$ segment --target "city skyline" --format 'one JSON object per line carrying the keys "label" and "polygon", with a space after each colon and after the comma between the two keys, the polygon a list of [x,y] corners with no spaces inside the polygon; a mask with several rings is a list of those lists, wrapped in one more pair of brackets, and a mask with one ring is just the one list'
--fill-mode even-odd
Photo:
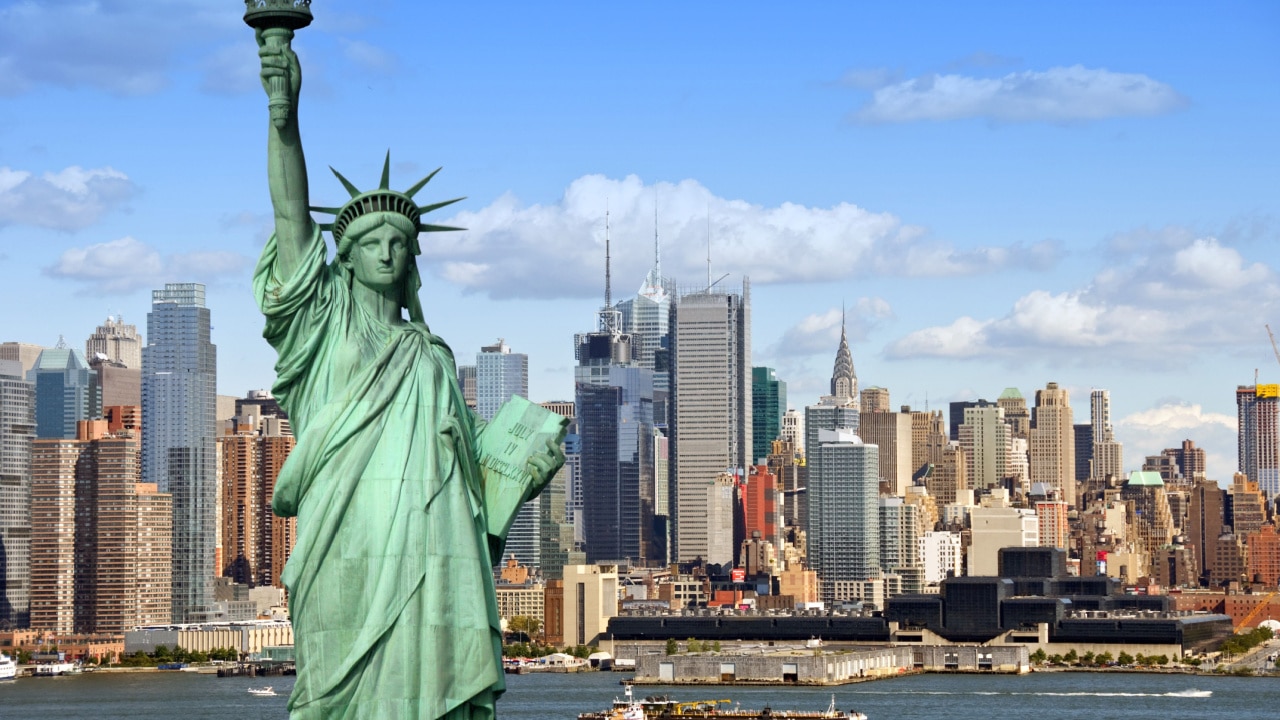
{"label": "city skyline", "polygon": [[[1276,238],[1276,153],[1278,9],[1269,4],[1114,8],[1098,3],[1059,8],[800,9],[781,15],[760,4],[632,12],[625,8],[433,7],[325,1],[295,43],[307,63],[302,105],[317,203],[342,197],[327,163],[354,178],[374,176],[389,144],[396,178],[445,165],[433,184],[441,198],[470,195],[445,222],[471,230],[433,239],[422,261],[427,322],[464,358],[499,336],[530,356],[530,395],[540,401],[573,397],[571,336],[592,321],[602,293],[605,210],[611,213],[615,297],[631,297],[652,264],[656,229],[664,274],[687,288],[730,272],[729,288],[750,275],[753,287],[753,364],[775,368],[797,409],[822,395],[846,302],[853,357],[864,385],[889,388],[894,406],[942,408],[950,400],[996,399],[1005,386],[1030,394],[1055,381],[1076,399],[1075,423],[1087,422],[1082,400],[1095,388],[1110,388],[1115,438],[1125,444],[1125,470],[1188,437],[1208,451],[1208,475],[1225,484],[1236,467],[1234,387],[1280,378],[1264,328],[1280,300],[1280,282],[1265,250]],[[140,325],[149,290],[171,282],[207,282],[220,354],[219,393],[234,396],[272,383],[272,358],[247,283],[270,220],[262,163],[262,103],[252,39],[237,6],[175,1],[163,7],[0,4],[0,60],[10,68],[0,86],[9,109],[0,126],[0,303],[32,310],[8,316],[1,341],[78,345],[110,313]]]}

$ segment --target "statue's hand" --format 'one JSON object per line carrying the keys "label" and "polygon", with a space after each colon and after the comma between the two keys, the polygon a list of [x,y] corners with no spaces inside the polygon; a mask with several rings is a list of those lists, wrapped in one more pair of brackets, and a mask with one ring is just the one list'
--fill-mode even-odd
{"label": "statue's hand", "polygon": [[558,441],[548,440],[545,449],[531,456],[527,463],[527,469],[534,480],[534,484],[539,490],[547,484],[555,473],[565,463],[565,456]]}
{"label": "statue's hand", "polygon": [[296,108],[301,86],[301,75],[300,64],[296,54],[286,42],[280,42],[274,38],[264,37],[264,31],[260,28],[255,30],[255,37],[258,43],[261,68],[260,78],[264,89],[270,96],[270,78],[284,78],[292,106]]}

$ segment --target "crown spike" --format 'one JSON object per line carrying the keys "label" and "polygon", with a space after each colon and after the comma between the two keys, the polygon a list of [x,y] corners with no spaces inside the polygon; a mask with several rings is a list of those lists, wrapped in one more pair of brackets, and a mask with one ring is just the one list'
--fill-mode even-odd
{"label": "crown spike", "polygon": [[336,215],[341,211],[341,208],[314,206],[309,206],[309,211],[314,212]]}
{"label": "crown spike", "polygon": [[425,206],[421,206],[419,209],[420,214],[425,214],[452,204],[466,199],[466,197],[460,197],[449,200],[440,202]]}
{"label": "crown spike", "polygon": [[409,189],[404,192],[407,197],[411,198],[429,182],[443,167],[439,167],[433,171]]}
{"label": "crown spike", "polygon": [[390,152],[388,148],[385,159],[380,181],[380,189],[385,190],[389,190]]}
{"label": "crown spike", "polygon": [[420,232],[432,232],[455,231],[461,231],[466,230],[466,228],[429,224],[419,224],[419,228]]}
{"label": "crown spike", "polygon": [[348,192],[351,198],[354,198],[360,194],[359,189],[344,177],[344,176],[331,166],[330,169]]}

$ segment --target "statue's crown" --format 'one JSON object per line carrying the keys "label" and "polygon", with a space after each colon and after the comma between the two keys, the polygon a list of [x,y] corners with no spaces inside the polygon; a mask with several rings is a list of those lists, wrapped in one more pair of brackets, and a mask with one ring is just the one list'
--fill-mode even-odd
{"label": "statue's crown", "polygon": [[363,215],[376,212],[390,212],[399,214],[409,219],[419,232],[456,231],[464,228],[422,223],[420,218],[427,213],[465,199],[458,198],[423,206],[417,205],[413,198],[442,168],[438,168],[403,193],[389,188],[389,150],[383,168],[380,183],[377,189],[362,192],[335,169],[330,169],[350,194],[351,200],[339,208],[311,206],[312,211],[335,215],[333,223],[320,223],[320,229],[332,231],[335,243],[339,243],[352,222]]}

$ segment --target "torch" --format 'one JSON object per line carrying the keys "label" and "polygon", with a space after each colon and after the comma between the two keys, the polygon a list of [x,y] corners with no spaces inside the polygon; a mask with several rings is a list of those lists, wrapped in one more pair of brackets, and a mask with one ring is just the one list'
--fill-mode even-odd
{"label": "torch", "polygon": [[[272,47],[288,47],[296,30],[308,26],[312,20],[309,0],[245,0],[246,9],[243,20],[253,28],[262,30],[263,40],[266,45]],[[270,115],[273,126],[283,130],[288,120],[291,105],[286,77],[270,77],[268,90]]]}

